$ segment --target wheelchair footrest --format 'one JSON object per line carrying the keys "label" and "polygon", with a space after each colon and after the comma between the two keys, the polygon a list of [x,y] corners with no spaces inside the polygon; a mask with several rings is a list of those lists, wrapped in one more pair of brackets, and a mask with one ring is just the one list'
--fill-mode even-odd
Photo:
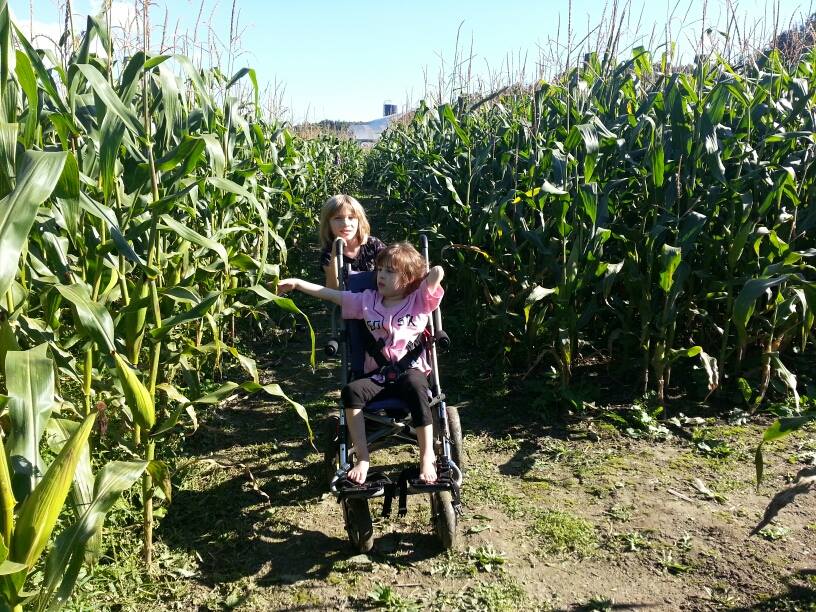
{"label": "wheelchair footrest", "polygon": [[428,493],[442,491],[451,491],[451,481],[437,481],[432,483],[428,483],[419,479],[412,479],[408,481],[408,493]]}
{"label": "wheelchair footrest", "polygon": [[394,497],[398,497],[398,516],[405,516],[407,512],[407,496],[411,494],[430,493],[449,490],[452,494],[455,507],[459,505],[459,492],[458,485],[449,478],[448,473],[442,472],[439,479],[432,484],[419,479],[419,469],[415,467],[403,469],[397,482],[386,487],[383,505],[382,516],[386,517],[390,515]]}
{"label": "wheelchair footrest", "polygon": [[338,501],[350,498],[372,498],[384,496],[393,486],[392,482],[388,477],[381,473],[370,473],[367,478],[365,483],[360,484],[350,480],[344,475],[336,480],[332,487],[332,492],[338,497]]}

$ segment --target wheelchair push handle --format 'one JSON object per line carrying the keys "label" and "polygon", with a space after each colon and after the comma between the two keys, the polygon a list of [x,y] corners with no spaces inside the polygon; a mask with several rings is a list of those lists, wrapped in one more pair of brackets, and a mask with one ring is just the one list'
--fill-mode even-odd
{"label": "wheelchair push handle", "polygon": [[[443,330],[441,312],[438,307],[432,314],[434,337],[435,342],[440,349],[446,350],[450,347],[451,341],[447,333]],[[422,252],[426,265],[426,272],[430,270],[429,247],[428,235],[423,232],[420,236],[420,241]]]}
{"label": "wheelchair push handle", "polygon": [[450,338],[447,333],[443,330],[437,329],[434,334],[434,338],[436,343],[439,348],[443,350],[447,350],[450,348],[451,342]]}
{"label": "wheelchair push handle", "polygon": [[443,330],[442,323],[441,312],[438,307],[433,313],[433,317],[434,339],[438,347],[443,350],[449,349],[451,344],[451,340],[447,333]]}
{"label": "wheelchair push handle", "polygon": [[343,289],[342,282],[342,274],[344,267],[344,252],[346,245],[345,239],[338,237],[334,241],[332,247],[332,251],[334,254],[335,273],[341,290]]}

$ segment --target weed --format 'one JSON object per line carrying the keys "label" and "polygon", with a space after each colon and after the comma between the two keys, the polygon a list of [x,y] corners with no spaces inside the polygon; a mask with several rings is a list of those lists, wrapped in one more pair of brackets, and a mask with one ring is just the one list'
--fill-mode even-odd
{"label": "weed", "polygon": [[623,547],[624,552],[636,552],[652,546],[645,534],[637,531],[633,531],[623,534],[616,534],[617,539],[619,540]]}
{"label": "weed", "polygon": [[571,468],[574,477],[580,482],[597,480],[601,476],[613,476],[625,468],[627,464],[624,457],[610,449],[598,449],[592,444],[579,445],[575,444],[567,445],[557,440],[548,440],[541,452],[535,459],[532,466],[532,470],[548,474],[552,471],[552,463],[560,463]]}
{"label": "weed", "polygon": [[768,525],[760,530],[759,533],[763,538],[769,541],[785,540],[790,531],[790,529],[786,527],[774,525]]}
{"label": "weed", "polygon": [[501,438],[491,438],[490,440],[486,445],[488,450],[499,452],[513,452],[518,450],[521,445],[520,439],[514,438],[509,434]]}
{"label": "weed", "polygon": [[670,431],[663,425],[658,422],[657,418],[663,411],[663,407],[658,407],[650,412],[645,408],[645,402],[638,402],[630,409],[619,411],[606,411],[601,415],[628,436],[634,438],[644,438],[652,440],[664,440],[671,435]]}
{"label": "weed", "polygon": [[681,538],[675,542],[675,547],[682,552],[690,552],[693,546],[693,541],[692,537],[689,533],[685,532]]}
{"label": "weed", "polygon": [[439,559],[432,567],[430,571],[430,575],[440,575],[443,577],[462,577],[474,575],[477,571],[475,564],[471,563],[468,557],[460,552],[450,550],[446,552],[444,557]]}
{"label": "weed", "polygon": [[576,612],[609,612],[613,610],[615,606],[614,604],[614,600],[600,596],[593,596],[587,603],[579,605],[575,608]]}
{"label": "weed", "polygon": [[611,450],[607,449],[600,452],[596,452],[586,456],[583,461],[574,465],[573,475],[581,482],[597,480],[600,476],[614,477],[618,475],[620,471],[626,469],[627,463],[625,458]]}
{"label": "weed", "polygon": [[597,547],[598,543],[594,526],[586,520],[566,512],[549,510],[540,514],[536,519],[533,525],[534,532],[539,535],[543,552],[547,554],[558,554],[571,553],[581,557],[588,557]]}
{"label": "weed", "polygon": [[368,598],[375,607],[384,609],[393,612],[419,612],[421,609],[419,603],[407,600],[403,597],[397,594],[392,587],[385,585],[377,584],[372,592],[368,592]]}
{"label": "weed", "polygon": [[524,590],[515,578],[507,575],[502,575],[497,580],[493,580],[488,584],[470,585],[464,590],[453,593],[439,593],[431,609],[445,612],[452,611],[465,611],[476,610],[488,612],[515,612],[520,609],[525,609],[528,599]]}
{"label": "weed", "polygon": [[615,504],[606,511],[605,514],[614,520],[622,522],[626,522],[630,520],[632,516],[632,512],[635,506],[622,504]]}
{"label": "weed", "polygon": [[495,570],[501,571],[503,565],[507,562],[504,554],[495,551],[492,545],[487,544],[477,547],[470,547],[467,552],[467,556],[470,562],[475,566],[478,571],[491,572]]}
{"label": "weed", "polygon": [[664,549],[657,560],[659,565],[667,572],[673,574],[681,574],[689,572],[694,568],[690,565],[675,559],[672,551],[668,549]]}
{"label": "weed", "polygon": [[711,587],[704,587],[704,589],[707,594],[710,601],[722,607],[731,608],[735,607],[738,601],[729,586],[717,584]]}
{"label": "weed", "polygon": [[734,452],[734,448],[725,440],[716,436],[714,429],[708,430],[699,427],[692,432],[692,441],[695,445],[696,450],[701,454],[705,456],[717,459],[725,459],[731,456]]}
{"label": "weed", "polygon": [[566,456],[570,455],[574,450],[569,447],[563,442],[559,440],[551,440],[549,439],[545,441],[544,447],[541,452],[542,457],[536,459],[534,465],[537,469],[545,468],[549,462],[555,463],[559,462]]}

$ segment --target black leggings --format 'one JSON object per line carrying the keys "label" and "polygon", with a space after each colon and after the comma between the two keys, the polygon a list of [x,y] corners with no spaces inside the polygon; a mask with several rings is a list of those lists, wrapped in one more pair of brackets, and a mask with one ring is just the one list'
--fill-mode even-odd
{"label": "black leggings", "polygon": [[395,383],[388,385],[380,383],[367,377],[358,379],[346,385],[341,392],[343,404],[346,409],[361,409],[372,399],[398,398],[405,402],[410,409],[414,426],[423,426],[432,424],[428,395],[429,385],[428,377],[419,370],[413,368],[406,371]]}

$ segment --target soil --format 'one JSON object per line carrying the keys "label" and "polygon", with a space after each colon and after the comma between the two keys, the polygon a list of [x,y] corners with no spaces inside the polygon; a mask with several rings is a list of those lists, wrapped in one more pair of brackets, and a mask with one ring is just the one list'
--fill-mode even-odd
{"label": "soil", "polygon": [[[503,379],[486,373],[484,357],[473,353],[467,339],[453,337],[455,349],[440,356],[443,388],[461,415],[467,459],[458,545],[443,553],[431,527],[428,496],[411,496],[407,517],[377,518],[374,552],[360,556],[348,542],[339,505],[327,491],[321,455],[307,442],[305,426],[290,407],[259,396],[235,398],[201,418],[201,426],[184,444],[190,460],[175,476],[176,493],[156,534],[163,545],[192,559],[190,568],[162,604],[175,609],[308,610],[354,610],[380,607],[393,610],[694,610],[816,610],[816,495],[799,495],[759,534],[752,534],[774,496],[816,457],[816,436],[811,429],[775,443],[765,452],[765,479],[756,491],[753,453],[769,418],[734,425],[709,416],[651,432],[619,429],[608,413],[630,414],[633,407],[590,405],[580,414],[554,422],[541,385]],[[335,363],[323,358],[313,373],[308,366],[308,334],[301,329],[256,351],[265,382],[276,382],[307,408],[320,452],[321,423],[337,410],[339,383]],[[416,460],[415,450],[406,445],[373,454],[373,465],[390,467],[392,473]],[[319,332],[326,330],[327,312],[318,302],[297,298]],[[376,517],[382,503],[375,499],[370,505]],[[318,332],[318,350],[328,334]]]}

